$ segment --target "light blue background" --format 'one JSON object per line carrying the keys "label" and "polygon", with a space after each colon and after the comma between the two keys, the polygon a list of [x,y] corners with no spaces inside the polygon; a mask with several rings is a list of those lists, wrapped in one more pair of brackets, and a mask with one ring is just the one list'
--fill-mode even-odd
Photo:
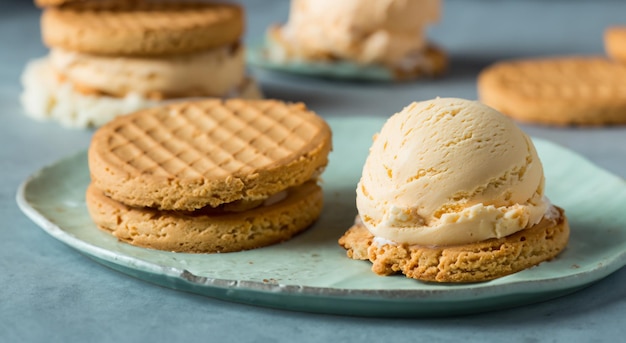
{"label": "light blue background", "polygon": [[[0,169],[0,342],[22,342],[205,341],[275,342],[394,341],[401,340],[442,342],[507,340],[525,342],[555,341],[560,342],[620,341],[626,334],[626,269],[621,270],[602,281],[576,294],[544,303],[479,315],[441,319],[400,320],[352,318],[280,311],[230,303],[158,287],[105,268],[50,237],[19,212],[14,200],[17,185],[32,172],[62,157],[87,147],[92,132],[62,129],[58,124],[36,122],[24,116],[17,101],[20,91],[19,76],[27,60],[44,55],[47,51],[40,43],[38,21],[39,12],[26,0],[2,1],[0,6]],[[626,1],[612,1],[492,1],[446,0],[443,21],[431,31],[432,38],[450,53],[452,63],[449,75],[441,80],[394,85],[338,83],[279,75],[253,70],[268,96],[289,100],[303,101],[323,116],[389,116],[410,102],[440,96],[476,98],[475,78],[479,70],[493,61],[505,58],[570,54],[603,54],[602,35],[604,28],[612,24],[626,24]],[[626,177],[626,128],[550,128],[522,126],[530,134],[550,140],[576,151],[615,174]],[[247,42],[260,42],[266,25],[287,19],[287,2],[276,0],[246,1],[248,14]]]}

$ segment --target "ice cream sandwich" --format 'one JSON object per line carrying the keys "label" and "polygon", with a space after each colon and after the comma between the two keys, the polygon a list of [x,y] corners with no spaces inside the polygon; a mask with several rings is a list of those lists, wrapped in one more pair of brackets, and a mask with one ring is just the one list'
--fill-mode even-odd
{"label": "ice cream sandwich", "polygon": [[534,266],[557,256],[567,245],[570,229],[563,210],[551,204],[544,194],[544,180],[543,168],[531,139],[509,119],[493,109],[478,102],[451,98],[439,98],[409,105],[389,119],[375,138],[364,166],[356,191],[357,221],[339,241],[351,258],[372,261],[374,273],[382,275],[402,273],[408,277],[428,282],[477,282],[502,277]]}
{"label": "ice cream sandwich", "polygon": [[215,100],[179,103],[144,110],[115,118],[94,133],[88,154],[91,183],[86,196],[88,210],[97,226],[125,242],[139,246],[178,252],[228,252],[256,248],[286,240],[311,225],[321,213],[323,199],[318,180],[328,162],[328,155],[331,149],[331,131],[325,121],[301,104],[289,104],[271,100]]}
{"label": "ice cream sandwich", "polygon": [[46,7],[41,18],[43,42],[51,49],[47,57],[29,63],[23,75],[24,92],[21,99],[27,114],[40,119],[55,119],[68,126],[81,127],[102,125],[116,116],[176,99],[207,97],[225,97],[260,98],[260,93],[254,81],[246,75],[244,49],[241,41],[244,25],[244,13],[242,8],[234,4],[138,0],[134,1],[102,0],[98,1],[74,1],[58,7]]}

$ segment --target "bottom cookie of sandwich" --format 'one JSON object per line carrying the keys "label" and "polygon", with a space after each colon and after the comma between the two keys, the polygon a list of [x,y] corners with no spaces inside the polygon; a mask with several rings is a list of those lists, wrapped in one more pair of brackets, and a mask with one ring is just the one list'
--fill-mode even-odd
{"label": "bottom cookie of sandwich", "polygon": [[552,259],[564,249],[568,241],[570,229],[562,209],[554,207],[554,216],[547,216],[537,225],[502,238],[483,241],[475,243],[451,246],[423,246],[400,244],[376,239],[359,220],[339,239],[339,244],[347,250],[348,257],[358,260],[368,260],[372,262],[372,271],[380,275],[404,274],[408,277],[423,281],[457,283],[486,281],[511,274],[537,265],[542,262]]}
{"label": "bottom cookie of sandwich", "polygon": [[210,208],[193,211],[161,211],[149,208],[130,207],[109,198],[91,184],[86,193],[87,207],[92,218],[99,228],[110,233],[121,241],[137,246],[167,251],[197,253],[235,252],[267,246],[287,240],[310,226],[320,215],[323,204],[322,190],[316,183],[311,181],[286,191],[283,199],[268,199],[263,205],[245,211],[233,212]]}

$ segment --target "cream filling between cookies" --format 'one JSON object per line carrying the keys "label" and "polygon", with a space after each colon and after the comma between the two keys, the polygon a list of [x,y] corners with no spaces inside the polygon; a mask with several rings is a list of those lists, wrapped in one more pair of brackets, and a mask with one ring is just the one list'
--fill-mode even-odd
{"label": "cream filling between cookies", "polygon": [[[86,94],[79,92],[71,82],[63,81],[59,79],[50,65],[49,58],[41,58],[28,63],[22,76],[24,90],[20,97],[21,102],[25,109],[25,113],[33,118],[42,120],[49,119],[58,120],[63,126],[80,128],[92,126],[99,127],[117,116],[154,106],[170,101],[180,101],[189,100],[189,98],[181,98],[164,101],[153,100],[136,93],[129,93],[122,97],[114,97],[106,95],[92,94]],[[260,99],[262,95],[255,81],[246,77],[242,82],[229,92],[226,97],[237,97],[249,99]]]}
{"label": "cream filling between cookies", "polygon": [[[206,211],[215,211],[213,210],[228,212],[241,212],[249,210],[260,207],[268,207],[276,204],[286,199],[293,190],[298,188],[305,184],[310,181],[308,181],[303,184],[291,187],[287,189],[271,195],[263,199],[246,201],[241,200],[230,203],[226,203],[214,208],[207,207],[203,209]],[[309,180],[317,182],[315,181],[319,178],[315,175]],[[323,168],[320,168],[320,174],[322,170],[323,172]]]}
{"label": "cream filling between cookies", "polygon": [[[240,200],[228,203],[225,203],[216,207],[212,207],[208,206],[194,211],[192,213],[208,214],[231,213],[243,212],[262,207],[268,207],[281,202],[287,198],[291,192],[291,188],[290,188],[269,196],[266,198],[258,200]],[[296,188],[300,186],[296,186],[292,188]]]}
{"label": "cream filling between cookies", "polygon": [[50,62],[54,70],[60,75],[77,86],[91,89],[109,95],[122,97],[130,93],[136,93],[148,98],[158,99],[176,97],[211,96],[226,96],[240,85],[245,77],[245,49],[241,44],[188,54],[157,57],[130,57],[100,56],[57,49],[50,50]]}
{"label": "cream filling between cookies", "polygon": [[264,199],[252,201],[237,201],[230,203],[226,203],[218,207],[222,209],[227,212],[241,212],[249,210],[254,208],[261,207],[265,207],[273,205],[287,198],[290,190],[283,190]]}

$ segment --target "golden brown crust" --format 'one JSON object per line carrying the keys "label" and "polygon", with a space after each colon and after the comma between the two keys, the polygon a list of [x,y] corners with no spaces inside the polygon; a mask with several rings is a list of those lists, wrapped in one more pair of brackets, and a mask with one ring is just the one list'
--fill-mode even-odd
{"label": "golden brown crust", "polygon": [[271,205],[258,207],[242,212],[195,211],[191,212],[162,211],[146,208],[132,208],[117,202],[103,195],[103,193],[92,185],[88,188],[86,196],[87,207],[92,218],[99,228],[132,245],[168,251],[200,253],[230,252],[258,248],[287,240],[308,227],[319,217],[323,204],[322,189],[313,182],[308,182],[292,189],[284,200]]}
{"label": "golden brown crust", "polygon": [[87,53],[102,55],[129,55],[150,56],[196,52],[233,44],[239,41],[243,31],[243,9],[236,5],[183,2],[117,1],[106,1],[102,2],[80,2],[68,4],[59,8],[47,8],[42,15],[42,36],[45,44],[52,47]]}
{"label": "golden brown crust", "polygon": [[510,61],[497,63],[483,70],[478,77],[478,92],[480,101],[519,121],[533,123],[564,126],[569,125],[596,125],[626,124],[626,89],[623,81],[626,77],[626,66],[601,57],[565,57],[561,58]]}
{"label": "golden brown crust", "polygon": [[606,53],[613,59],[622,63],[626,63],[626,27],[620,26],[616,26],[607,28],[604,33],[604,42]]}
{"label": "golden brown crust", "polygon": [[471,244],[443,247],[410,246],[406,245],[376,244],[372,235],[359,221],[340,238],[339,244],[347,250],[348,258],[372,261],[372,271],[380,275],[387,275],[402,273],[411,278],[429,282],[439,282],[460,283],[485,281],[505,276],[537,265],[558,255],[566,247],[569,237],[569,225],[562,209],[558,208],[560,215],[558,219],[546,219],[533,227],[503,238],[489,240]]}
{"label": "golden brown crust", "polygon": [[35,0],[34,2],[36,6],[43,8],[45,7],[56,6],[60,6],[69,3],[79,1],[85,1],[83,0]]}
{"label": "golden brown crust", "polygon": [[411,69],[404,69],[396,67],[389,67],[393,70],[396,80],[401,81],[406,81],[424,77],[435,77],[440,76],[446,73],[448,66],[448,58],[446,52],[437,46],[430,44],[424,49],[423,54],[424,64],[419,64]]}
{"label": "golden brown crust", "polygon": [[88,154],[92,182],[108,196],[130,206],[144,206],[170,210],[192,210],[208,206],[217,206],[239,200],[250,201],[261,199],[317,177],[326,165],[331,147],[331,130],[326,122],[302,104],[288,104],[273,100],[212,100],[175,103],[169,106],[144,110],[114,119],[94,133]]}
{"label": "golden brown crust", "polygon": [[81,6],[83,6],[89,2],[88,6],[97,6],[101,7],[106,6],[116,6],[114,7],[127,6],[134,2],[136,3],[142,1],[144,2],[149,1],[155,1],[153,0],[34,0],[35,5],[41,8],[54,7],[58,7],[73,6],[78,3],[82,3]]}
{"label": "golden brown crust", "polygon": [[[52,7],[59,7],[73,4],[74,3],[85,2],[89,2],[87,1],[102,3],[115,1],[120,2],[123,0],[34,0],[35,5],[41,8]],[[130,1],[137,1],[135,0],[127,0]]]}

